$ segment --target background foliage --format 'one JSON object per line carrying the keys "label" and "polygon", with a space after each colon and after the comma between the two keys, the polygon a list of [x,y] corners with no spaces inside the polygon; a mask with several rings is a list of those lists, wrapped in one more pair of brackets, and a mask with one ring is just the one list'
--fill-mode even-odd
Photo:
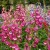
{"label": "background foliage", "polygon": [[43,1],[44,1],[46,5],[50,5],[50,0],[0,0],[0,6],[3,5],[6,7],[9,7],[11,5],[15,6],[19,3],[21,3],[25,5],[26,3],[25,2],[29,3],[27,4],[33,3],[37,4],[35,3],[39,2],[43,5],[44,4]]}

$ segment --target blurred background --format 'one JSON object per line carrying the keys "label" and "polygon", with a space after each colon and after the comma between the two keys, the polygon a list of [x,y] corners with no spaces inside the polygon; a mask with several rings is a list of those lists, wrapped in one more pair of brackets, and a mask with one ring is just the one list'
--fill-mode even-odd
{"label": "blurred background", "polygon": [[33,4],[38,5],[36,4],[41,4],[42,7],[50,7],[50,0],[0,0],[0,12],[1,14],[1,10],[3,6],[7,9],[9,9],[11,5],[15,10],[17,4],[23,4],[25,6],[27,4]]}

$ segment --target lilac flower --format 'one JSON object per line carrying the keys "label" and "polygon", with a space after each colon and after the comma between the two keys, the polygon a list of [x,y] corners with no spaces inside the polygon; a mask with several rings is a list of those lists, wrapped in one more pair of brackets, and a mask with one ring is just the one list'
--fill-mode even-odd
{"label": "lilac flower", "polygon": [[46,20],[47,24],[50,25],[50,15],[47,15]]}

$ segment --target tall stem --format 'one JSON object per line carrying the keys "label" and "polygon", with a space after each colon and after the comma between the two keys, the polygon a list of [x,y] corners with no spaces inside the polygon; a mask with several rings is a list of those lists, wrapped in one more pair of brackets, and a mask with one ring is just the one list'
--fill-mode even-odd
{"label": "tall stem", "polygon": [[[10,4],[13,4],[13,0],[9,0]],[[13,6],[11,6],[12,8],[13,10]]]}
{"label": "tall stem", "polygon": [[46,8],[46,5],[45,0],[43,0],[44,8]]}

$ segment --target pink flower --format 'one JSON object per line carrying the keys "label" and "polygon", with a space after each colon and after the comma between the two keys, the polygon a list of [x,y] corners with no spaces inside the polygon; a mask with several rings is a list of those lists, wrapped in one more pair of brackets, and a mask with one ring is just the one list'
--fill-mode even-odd
{"label": "pink flower", "polygon": [[48,44],[48,50],[50,50],[50,44]]}
{"label": "pink flower", "polygon": [[7,39],[7,34],[4,33],[6,32],[2,32],[1,37],[3,42],[4,41]]}
{"label": "pink flower", "polygon": [[30,13],[30,16],[33,17],[35,16],[35,13]]}
{"label": "pink flower", "polygon": [[41,17],[42,16],[38,15],[36,17],[37,19]]}
{"label": "pink flower", "polygon": [[5,44],[9,46],[12,44],[10,42],[6,40],[7,41],[4,41]]}
{"label": "pink flower", "polygon": [[48,43],[48,42],[46,39],[44,42],[43,42],[46,47]]}
{"label": "pink flower", "polygon": [[48,15],[50,15],[50,10],[48,10]]}
{"label": "pink flower", "polygon": [[17,44],[13,44],[12,47],[13,48],[15,49],[13,50],[20,50],[19,46]]}
{"label": "pink flower", "polygon": [[9,26],[3,25],[2,27],[2,31],[3,30],[7,31],[8,27]]}
{"label": "pink flower", "polygon": [[14,11],[14,17],[16,20],[16,22],[20,22],[18,21],[23,22],[26,15],[25,10],[21,5],[18,5],[16,11]]}
{"label": "pink flower", "polygon": [[12,37],[15,42],[17,39],[17,37],[15,36],[13,37]]}
{"label": "pink flower", "polygon": [[26,28],[25,32],[26,31],[28,33],[30,33],[30,28]]}
{"label": "pink flower", "polygon": [[26,38],[28,41],[32,40],[32,36],[28,35],[27,34]]}
{"label": "pink flower", "polygon": [[32,20],[31,19],[30,24],[34,24],[34,22],[36,21]]}
{"label": "pink flower", "polygon": [[36,16],[35,21],[36,25],[40,27],[41,29],[43,24],[44,19],[40,16]]}
{"label": "pink flower", "polygon": [[35,39],[34,43],[37,44],[38,44],[40,40],[38,39],[40,38],[35,38]]}
{"label": "pink flower", "polygon": [[19,39],[21,36],[21,34],[18,33],[17,36]]}
{"label": "pink flower", "polygon": [[50,37],[49,36],[48,41],[50,41]]}
{"label": "pink flower", "polygon": [[33,44],[33,47],[36,48],[38,46],[35,44]]}
{"label": "pink flower", "polygon": [[2,42],[5,42],[7,39],[3,37],[1,38]]}
{"label": "pink flower", "polygon": [[15,48],[14,50],[21,50],[19,48]]}
{"label": "pink flower", "polygon": [[37,38],[35,38],[35,40],[33,44],[33,47],[36,48],[39,42],[39,39]]}
{"label": "pink flower", "polygon": [[24,50],[30,50],[30,48],[27,42],[24,47]]}
{"label": "pink flower", "polygon": [[33,29],[33,31],[37,31],[38,29],[38,27],[36,25]]}
{"label": "pink flower", "polygon": [[2,34],[0,34],[0,37],[2,37]]}
{"label": "pink flower", "polygon": [[8,35],[8,38],[11,40],[13,40],[13,35]]}
{"label": "pink flower", "polygon": [[40,15],[40,13],[38,9],[35,11],[36,15]]}
{"label": "pink flower", "polygon": [[24,27],[26,24],[24,21],[21,23],[21,27]]}

